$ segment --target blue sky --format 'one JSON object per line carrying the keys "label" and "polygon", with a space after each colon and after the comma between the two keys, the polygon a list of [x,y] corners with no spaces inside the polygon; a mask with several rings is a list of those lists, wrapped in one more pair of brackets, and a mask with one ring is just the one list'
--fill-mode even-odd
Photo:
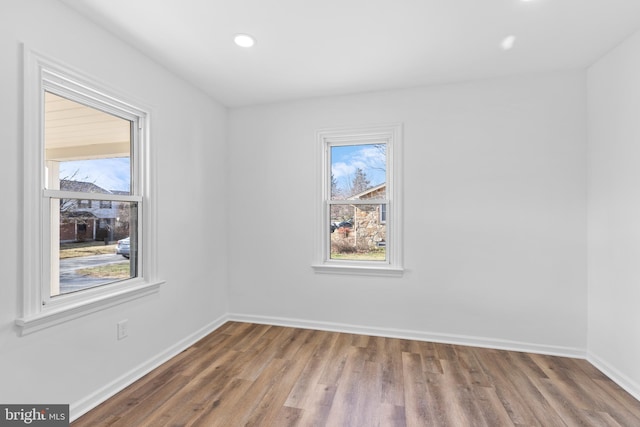
{"label": "blue sky", "polygon": [[372,144],[364,144],[360,145],[331,146],[331,167],[332,173],[338,184],[339,189],[343,189],[348,188],[353,178],[356,169],[359,168],[365,172],[372,186],[380,185],[386,181],[386,153],[378,145]]}
{"label": "blue sky", "polygon": [[84,160],[60,162],[60,179],[72,179],[76,181],[83,181],[92,183],[107,190],[111,190],[130,191],[130,160],[127,156],[126,158],[116,158]]}

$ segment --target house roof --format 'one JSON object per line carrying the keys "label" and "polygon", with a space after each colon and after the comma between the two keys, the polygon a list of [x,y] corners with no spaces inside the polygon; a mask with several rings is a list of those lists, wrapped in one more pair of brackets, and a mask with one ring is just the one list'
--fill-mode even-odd
{"label": "house roof", "polygon": [[113,192],[98,186],[93,183],[89,182],[77,181],[73,180],[61,179],[60,182],[60,189],[66,191],[89,193],[114,194]]}
{"label": "house roof", "polygon": [[[74,206],[73,208],[65,212],[65,218],[96,218],[105,219],[112,218],[114,214],[112,208],[93,207],[79,208],[79,206]],[[107,190],[93,183],[89,182],[64,179],[60,181],[60,189],[66,191],[70,191],[83,193],[118,194],[113,191]]]}
{"label": "house roof", "polygon": [[96,218],[101,218],[93,213],[87,210],[79,210],[77,211],[69,211],[64,213],[64,217],[67,218],[78,218],[85,219]]}
{"label": "house roof", "polygon": [[348,198],[351,199],[359,199],[366,195],[373,193],[379,190],[387,188],[386,187],[386,183],[383,183],[368,189],[362,192],[352,196]]}

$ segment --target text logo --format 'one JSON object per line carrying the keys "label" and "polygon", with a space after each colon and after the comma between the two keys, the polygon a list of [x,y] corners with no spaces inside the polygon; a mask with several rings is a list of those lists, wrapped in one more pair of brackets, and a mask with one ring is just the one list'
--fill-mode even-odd
{"label": "text logo", "polygon": [[8,404],[4,405],[0,404],[0,427],[21,426],[52,427],[69,427],[69,405],[65,404],[45,405],[28,405]]}

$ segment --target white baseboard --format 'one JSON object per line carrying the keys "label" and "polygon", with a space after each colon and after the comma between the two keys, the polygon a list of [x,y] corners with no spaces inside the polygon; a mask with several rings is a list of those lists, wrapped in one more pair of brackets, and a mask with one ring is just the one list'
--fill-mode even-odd
{"label": "white baseboard", "polygon": [[640,385],[622,373],[598,356],[588,351],[587,358],[588,361],[612,380],[636,399],[640,401]]}
{"label": "white baseboard", "polygon": [[228,321],[228,316],[224,315],[170,347],[161,353],[145,362],[86,397],[70,405],[70,421],[73,421],[125,388],[134,382],[172,358],[221,326]]}
{"label": "white baseboard", "polygon": [[550,355],[586,359],[586,349],[569,347],[544,345],[515,341],[471,336],[447,334],[389,328],[373,327],[298,319],[251,315],[235,313],[230,313],[227,320],[282,326],[350,333],[393,338],[398,338],[470,346]]}

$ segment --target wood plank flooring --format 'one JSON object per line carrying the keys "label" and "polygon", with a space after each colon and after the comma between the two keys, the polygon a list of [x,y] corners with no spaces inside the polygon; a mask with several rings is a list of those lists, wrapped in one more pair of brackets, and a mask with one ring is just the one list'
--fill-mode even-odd
{"label": "wood plank flooring", "polygon": [[331,427],[408,426],[496,427],[501,426],[640,426],[640,403],[584,360],[416,341],[234,322],[229,322],[180,354],[74,422],[73,427],[92,426],[202,426],[206,427],[225,426],[327,426]]}

